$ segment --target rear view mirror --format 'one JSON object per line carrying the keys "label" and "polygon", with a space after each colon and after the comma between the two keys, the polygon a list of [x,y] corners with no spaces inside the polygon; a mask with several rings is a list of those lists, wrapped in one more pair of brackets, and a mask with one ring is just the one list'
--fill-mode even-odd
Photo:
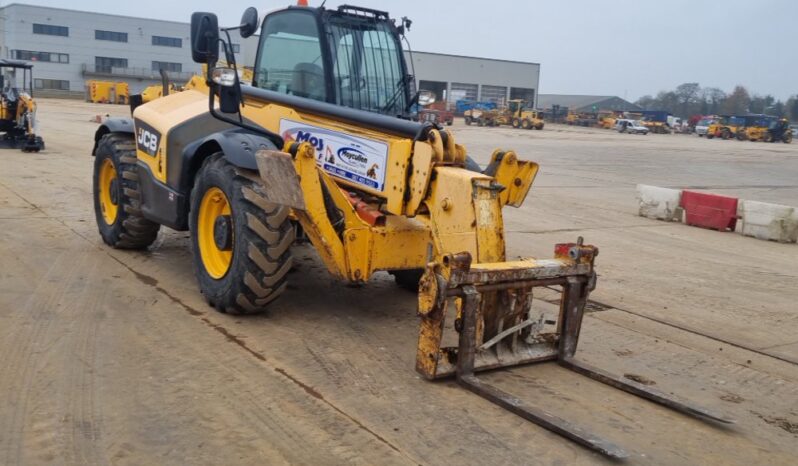
{"label": "rear view mirror", "polygon": [[219,39],[218,17],[212,13],[196,12],[191,15],[191,38],[192,58],[194,62],[201,63],[212,63],[217,61],[219,47],[218,43]]}
{"label": "rear view mirror", "polygon": [[242,38],[247,38],[251,36],[256,32],[258,25],[258,12],[256,8],[252,7],[248,7],[243,13],[239,28],[240,28],[240,34]]}

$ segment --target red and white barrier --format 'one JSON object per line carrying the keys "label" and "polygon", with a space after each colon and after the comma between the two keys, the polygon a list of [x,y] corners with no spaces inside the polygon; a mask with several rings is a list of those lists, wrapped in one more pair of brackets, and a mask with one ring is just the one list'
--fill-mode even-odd
{"label": "red and white barrier", "polygon": [[741,234],[759,239],[789,243],[798,243],[798,208],[789,206],[748,200],[741,200],[731,197],[685,190],[679,190],[640,184],[636,186],[639,206],[639,216],[666,221],[683,221],[685,224],[724,231],[735,231],[738,218],[742,220]]}
{"label": "red and white barrier", "polygon": [[682,212],[680,207],[681,195],[681,191],[676,189],[671,189],[647,185],[637,184],[637,197],[639,205],[639,215],[643,217],[667,221],[681,221]]}
{"label": "red and white barrier", "polygon": [[743,235],[765,240],[794,243],[798,241],[798,209],[790,206],[766,203],[755,201],[743,200],[740,209],[743,222],[742,231]]}

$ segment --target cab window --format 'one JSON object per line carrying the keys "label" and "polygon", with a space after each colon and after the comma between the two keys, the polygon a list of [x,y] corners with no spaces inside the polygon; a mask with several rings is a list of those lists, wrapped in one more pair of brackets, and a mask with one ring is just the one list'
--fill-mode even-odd
{"label": "cab window", "polygon": [[326,101],[326,92],[321,47],[315,18],[311,13],[299,11],[287,11],[271,15],[266,19],[262,30],[254,82],[254,86],[278,92],[322,101]]}

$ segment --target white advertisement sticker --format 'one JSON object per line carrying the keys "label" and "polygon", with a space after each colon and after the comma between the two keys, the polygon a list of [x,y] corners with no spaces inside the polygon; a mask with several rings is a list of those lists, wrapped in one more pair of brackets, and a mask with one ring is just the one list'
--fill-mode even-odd
{"label": "white advertisement sticker", "polygon": [[285,142],[309,142],[316,150],[316,163],[330,174],[369,188],[384,191],[385,173],[388,151],[388,145],[380,141],[354,136],[348,134],[287,119],[281,119],[279,131]]}

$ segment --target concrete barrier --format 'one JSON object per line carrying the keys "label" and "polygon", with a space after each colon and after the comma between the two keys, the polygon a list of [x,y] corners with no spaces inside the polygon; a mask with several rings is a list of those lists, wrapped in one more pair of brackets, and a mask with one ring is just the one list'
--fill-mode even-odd
{"label": "concrete barrier", "polygon": [[742,232],[744,236],[754,237],[759,239],[793,243],[798,241],[798,208],[783,205],[766,203],[756,201],[742,200],[740,211],[743,223]]}
{"label": "concrete barrier", "polygon": [[648,218],[669,221],[681,221],[682,213],[682,209],[680,206],[681,194],[680,190],[659,187],[647,185],[639,184],[636,186],[637,192],[637,197],[639,204],[639,215]]}

